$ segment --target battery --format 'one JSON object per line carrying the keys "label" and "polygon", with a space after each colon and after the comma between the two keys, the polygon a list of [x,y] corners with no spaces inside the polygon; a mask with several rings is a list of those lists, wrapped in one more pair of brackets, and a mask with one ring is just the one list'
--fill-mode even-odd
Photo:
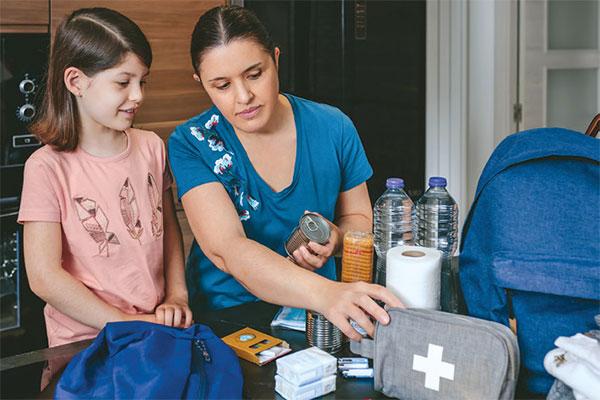
{"label": "battery", "polygon": [[365,369],[353,369],[341,371],[344,378],[373,378],[374,375],[373,368],[367,368]]}
{"label": "battery", "polygon": [[363,357],[341,357],[337,359],[338,365],[343,364],[353,364],[357,363],[361,364],[364,363],[368,363],[368,359]]}
{"label": "battery", "polygon": [[338,359],[338,370],[342,371],[346,370],[355,369],[365,369],[369,368],[368,358],[356,357],[343,357]]}

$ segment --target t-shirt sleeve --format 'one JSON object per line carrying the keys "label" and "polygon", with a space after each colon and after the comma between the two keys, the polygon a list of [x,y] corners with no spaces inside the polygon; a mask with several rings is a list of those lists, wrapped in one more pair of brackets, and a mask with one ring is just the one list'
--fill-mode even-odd
{"label": "t-shirt sleeve", "polygon": [[50,170],[49,166],[36,158],[32,157],[25,163],[23,186],[21,197],[21,201],[18,218],[19,223],[30,221],[51,222],[61,222],[61,215],[59,199],[56,193],[56,180]]}
{"label": "t-shirt sleeve", "polygon": [[163,191],[170,190],[173,180],[168,160],[165,149],[165,145],[162,139],[160,140],[161,146],[160,151],[160,155],[164,166],[163,171]]}
{"label": "t-shirt sleeve", "polygon": [[170,165],[167,158],[165,161],[165,166],[163,174],[163,191],[166,191],[170,189],[172,184],[173,184],[173,179],[171,170]]}
{"label": "t-shirt sleeve", "polygon": [[219,180],[214,174],[208,158],[204,157],[197,143],[195,143],[198,139],[188,132],[189,128],[185,126],[181,126],[176,129],[169,139],[168,144],[168,148],[169,162],[175,179],[179,199],[190,190],[205,183],[214,182]]}
{"label": "t-shirt sleeve", "polygon": [[344,192],[349,190],[368,180],[373,175],[373,170],[368,160],[356,128],[348,116],[343,115],[342,120],[342,180],[341,191]]}

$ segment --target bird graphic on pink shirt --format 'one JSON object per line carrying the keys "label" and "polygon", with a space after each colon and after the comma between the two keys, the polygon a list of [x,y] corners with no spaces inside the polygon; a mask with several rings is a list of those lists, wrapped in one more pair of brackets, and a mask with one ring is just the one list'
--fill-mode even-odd
{"label": "bird graphic on pink shirt", "polygon": [[151,223],[152,233],[154,237],[160,237],[163,231],[163,216],[162,201],[161,194],[154,178],[152,174],[148,173],[147,181],[148,185],[148,192],[152,208],[152,212]]}
{"label": "bird graphic on pink shirt", "polygon": [[143,231],[143,227],[139,218],[139,209],[136,198],[135,192],[130,182],[129,178],[127,178],[122,186],[119,194],[121,215],[128,232],[132,238],[139,241],[139,239]]}
{"label": "bird graphic on pink shirt", "polygon": [[98,243],[99,255],[109,257],[109,244],[119,245],[120,243],[115,233],[108,231],[109,220],[101,207],[97,205],[95,201],[91,199],[82,197],[76,197],[74,199],[77,212],[80,220],[84,228],[96,243]]}

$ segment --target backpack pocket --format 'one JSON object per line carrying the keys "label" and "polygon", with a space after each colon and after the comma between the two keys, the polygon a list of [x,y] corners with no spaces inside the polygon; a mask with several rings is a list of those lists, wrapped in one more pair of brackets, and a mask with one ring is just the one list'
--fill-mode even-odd
{"label": "backpack pocket", "polygon": [[510,309],[506,311],[515,318],[517,325],[517,335],[521,352],[521,362],[528,391],[539,393],[546,393],[552,384],[553,380],[543,367],[544,356],[554,347],[553,342],[559,336],[571,336],[579,332],[587,331],[594,328],[594,316],[600,312],[600,293],[597,289],[600,285],[600,262],[583,257],[517,253],[511,252],[496,252],[491,267],[492,280],[497,288],[506,294],[505,300]]}
{"label": "backpack pocket", "polygon": [[495,252],[492,263],[492,273],[497,286],[502,288],[580,298],[600,301],[600,258],[593,259],[585,257],[545,254],[505,252]]}

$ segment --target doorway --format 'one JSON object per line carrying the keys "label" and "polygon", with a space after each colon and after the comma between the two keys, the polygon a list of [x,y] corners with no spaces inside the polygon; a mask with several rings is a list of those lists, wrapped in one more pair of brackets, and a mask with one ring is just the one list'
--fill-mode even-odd
{"label": "doorway", "polygon": [[520,29],[520,54],[519,95],[522,106],[522,118],[519,122],[519,130],[545,126],[552,127],[561,127],[584,132],[592,119],[600,110],[600,6],[598,0],[543,0],[525,1],[521,0],[519,9]]}

